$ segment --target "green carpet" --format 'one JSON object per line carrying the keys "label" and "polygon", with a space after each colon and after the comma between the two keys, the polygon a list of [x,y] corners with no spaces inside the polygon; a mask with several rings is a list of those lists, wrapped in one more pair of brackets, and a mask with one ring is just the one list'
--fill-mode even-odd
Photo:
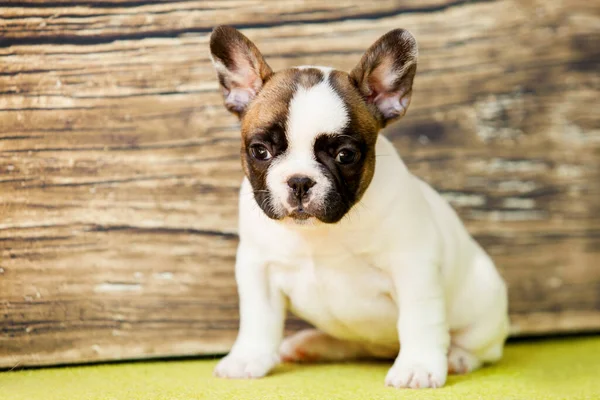
{"label": "green carpet", "polygon": [[450,377],[446,387],[440,389],[418,390],[399,390],[385,387],[383,383],[389,363],[358,363],[323,365],[282,365],[268,378],[248,381],[216,379],[211,376],[216,360],[196,360],[144,362],[0,372],[0,399],[5,400],[138,400],[163,399],[167,400],[212,399],[278,399],[283,400],[306,399],[348,400],[393,399],[446,399],[450,400],[487,399],[501,400],[508,399],[528,400],[539,399],[600,399],[600,336],[587,338],[530,341],[508,344],[503,362],[466,376]]}

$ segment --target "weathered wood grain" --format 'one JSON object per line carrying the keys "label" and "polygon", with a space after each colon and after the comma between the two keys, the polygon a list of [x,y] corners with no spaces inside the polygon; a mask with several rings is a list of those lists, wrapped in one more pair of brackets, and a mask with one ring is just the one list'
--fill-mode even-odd
{"label": "weathered wood grain", "polygon": [[171,355],[210,354],[228,350],[237,329],[237,297],[233,281],[237,194],[241,175],[237,121],[223,109],[207,50],[208,32],[218,22],[243,27],[276,69],[303,64],[331,65],[349,70],[378,36],[398,26],[412,30],[420,43],[420,60],[413,101],[407,117],[386,131],[412,170],[442,192],[458,210],[470,230],[494,258],[510,286],[513,333],[519,335],[600,329],[600,116],[596,109],[600,91],[599,60],[600,6],[588,1],[338,1],[181,1],[165,3],[119,0],[103,2],[55,1],[0,2],[0,366],[35,365]]}

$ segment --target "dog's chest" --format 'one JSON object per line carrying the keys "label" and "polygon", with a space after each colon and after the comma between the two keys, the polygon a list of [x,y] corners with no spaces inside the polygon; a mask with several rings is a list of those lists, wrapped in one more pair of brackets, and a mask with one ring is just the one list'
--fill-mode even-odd
{"label": "dog's chest", "polygon": [[273,283],[282,289],[289,300],[290,309],[297,315],[324,331],[337,337],[355,340],[364,340],[383,343],[397,340],[396,328],[397,310],[394,300],[393,286],[389,276],[382,267],[379,255],[366,251],[350,251],[347,243],[341,243],[334,240],[317,241],[294,249],[289,248],[287,253],[281,252],[282,256],[272,262],[270,269]]}

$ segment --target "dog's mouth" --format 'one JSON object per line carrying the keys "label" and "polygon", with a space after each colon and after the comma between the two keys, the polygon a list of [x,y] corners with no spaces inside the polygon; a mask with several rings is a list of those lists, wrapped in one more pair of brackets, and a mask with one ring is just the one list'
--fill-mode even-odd
{"label": "dog's mouth", "polygon": [[288,215],[289,217],[295,220],[304,221],[312,217],[313,217],[313,215],[307,212],[306,209],[302,208],[303,207],[299,207],[291,211]]}

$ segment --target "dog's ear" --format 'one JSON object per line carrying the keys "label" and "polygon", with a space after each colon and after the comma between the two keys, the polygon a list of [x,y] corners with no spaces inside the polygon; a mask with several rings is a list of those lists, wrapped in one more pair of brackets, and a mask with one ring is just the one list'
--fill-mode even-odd
{"label": "dog's ear", "polygon": [[248,38],[232,27],[226,26],[218,26],[212,33],[210,39],[210,47],[212,62],[217,72],[219,81],[222,88],[226,108],[231,112],[239,116],[243,114],[251,100],[256,96],[268,78],[272,75],[272,71],[257,48]]}
{"label": "dog's ear", "polygon": [[413,79],[416,74],[418,50],[416,40],[409,31],[402,29],[397,29],[387,33],[375,42],[366,52],[358,64],[350,73],[351,79],[368,103],[374,104],[383,118],[384,124],[403,116],[406,112],[411,99]]}

